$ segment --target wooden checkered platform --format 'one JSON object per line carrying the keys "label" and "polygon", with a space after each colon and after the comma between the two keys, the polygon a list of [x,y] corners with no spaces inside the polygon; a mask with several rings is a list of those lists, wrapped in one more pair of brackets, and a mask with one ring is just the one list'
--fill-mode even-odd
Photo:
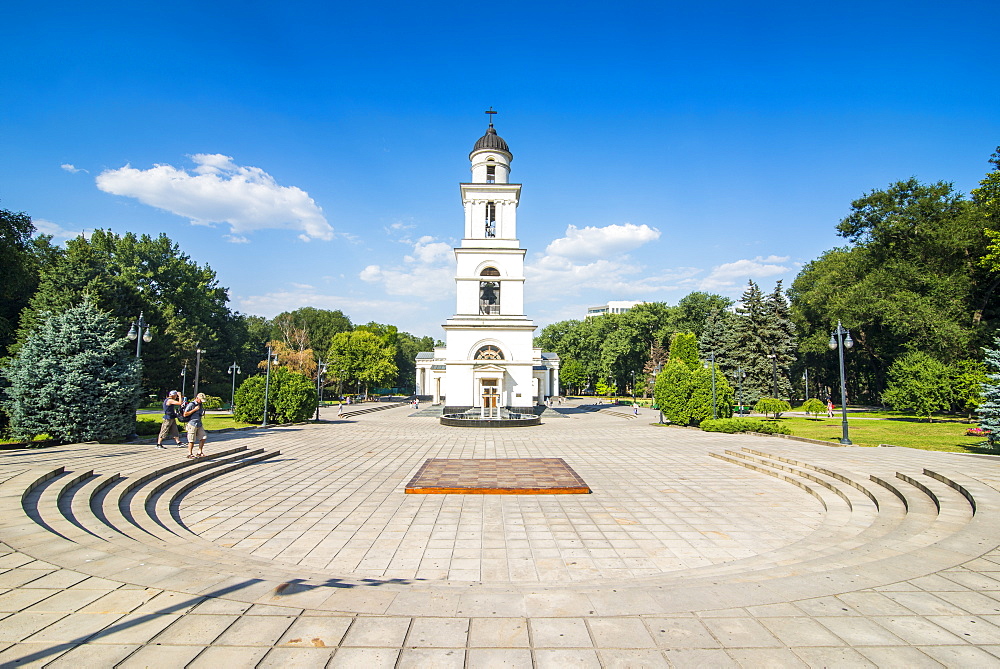
{"label": "wooden checkered platform", "polygon": [[561,458],[512,458],[508,459],[428,459],[405,487],[405,493],[412,494],[589,494],[591,490],[578,474]]}

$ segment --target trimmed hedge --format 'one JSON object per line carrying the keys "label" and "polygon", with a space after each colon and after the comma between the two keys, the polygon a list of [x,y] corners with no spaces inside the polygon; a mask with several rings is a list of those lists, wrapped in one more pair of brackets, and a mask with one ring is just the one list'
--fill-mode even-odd
{"label": "trimmed hedge", "polygon": [[727,419],[705,420],[701,422],[700,426],[703,431],[729,433],[754,432],[768,434],[779,434],[792,435],[791,430],[787,425],[755,418],[729,418]]}

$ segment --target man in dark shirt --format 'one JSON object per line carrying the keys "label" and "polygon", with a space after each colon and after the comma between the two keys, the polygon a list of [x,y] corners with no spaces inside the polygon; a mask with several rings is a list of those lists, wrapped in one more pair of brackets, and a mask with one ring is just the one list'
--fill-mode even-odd
{"label": "man in dark shirt", "polygon": [[[189,450],[188,458],[202,457],[207,437],[202,421],[204,413],[204,408],[203,404],[205,397],[204,393],[199,393],[195,398],[184,407],[184,415],[187,419],[188,450]],[[197,441],[200,450],[196,455],[194,452],[194,446]]]}

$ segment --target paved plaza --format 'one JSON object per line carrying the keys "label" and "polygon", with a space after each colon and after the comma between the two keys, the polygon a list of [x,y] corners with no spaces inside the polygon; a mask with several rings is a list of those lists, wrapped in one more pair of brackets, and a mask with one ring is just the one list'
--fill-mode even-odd
{"label": "paved plaza", "polygon": [[[182,449],[155,450],[151,445],[80,445],[0,453],[0,666],[103,667],[793,667],[1000,667],[1000,459],[897,448],[839,448],[773,437],[714,434],[652,425],[656,413],[645,409],[637,416],[569,403],[546,411],[540,427],[507,429],[441,427],[431,411],[403,406],[336,420],[336,409],[326,411],[324,423],[235,432],[211,437],[204,460],[187,460]],[[405,494],[404,489],[428,459],[496,459],[560,458],[591,488],[592,494]]]}

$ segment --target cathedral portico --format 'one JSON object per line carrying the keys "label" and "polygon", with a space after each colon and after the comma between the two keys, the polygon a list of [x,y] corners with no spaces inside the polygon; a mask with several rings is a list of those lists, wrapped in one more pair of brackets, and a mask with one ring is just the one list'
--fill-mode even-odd
{"label": "cathedral portico", "polygon": [[465,216],[464,237],[456,250],[456,312],[445,324],[446,346],[417,356],[417,394],[438,403],[446,403],[446,413],[473,408],[494,409],[501,407],[526,413],[558,392],[558,356],[533,347],[534,323],[524,313],[524,259],[526,252],[517,239],[517,213],[522,185],[508,182],[513,156],[507,144],[496,132],[491,121],[486,132],[476,143],[470,155],[472,182],[459,184]]}

